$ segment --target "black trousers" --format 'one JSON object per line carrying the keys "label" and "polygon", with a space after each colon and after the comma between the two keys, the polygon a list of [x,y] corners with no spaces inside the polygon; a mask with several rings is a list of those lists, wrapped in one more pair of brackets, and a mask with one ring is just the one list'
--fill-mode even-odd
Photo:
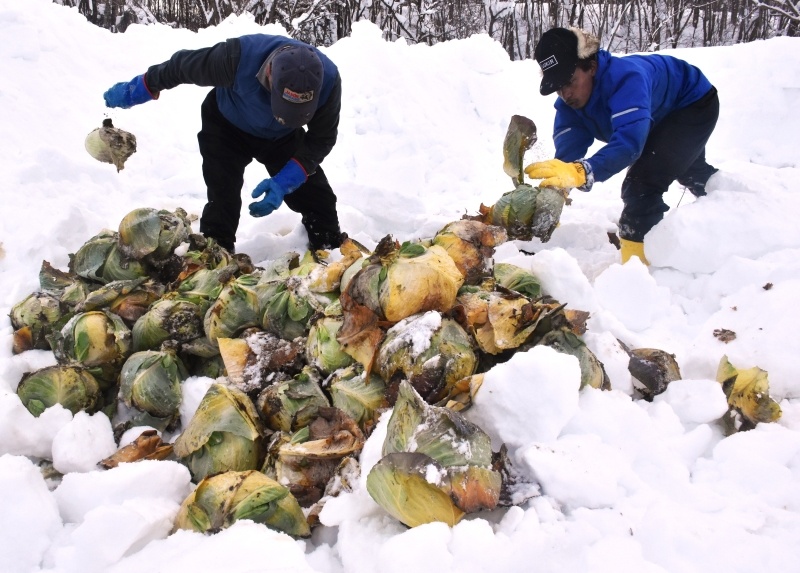
{"label": "black trousers", "polygon": [[[242,201],[241,196],[245,169],[254,159],[263,164],[271,176],[275,175],[293,156],[305,137],[305,132],[301,127],[282,139],[274,140],[259,138],[239,129],[222,116],[217,105],[215,90],[211,90],[201,106],[202,129],[198,134],[199,149],[203,159],[202,170],[207,189],[207,201],[200,220],[200,231],[204,236],[215,238],[224,248],[233,249],[236,238]],[[336,207],[336,197],[321,167],[318,167],[305,183],[285,197],[284,201],[290,209],[302,215],[302,222],[308,232],[310,248],[314,249],[338,247],[342,243]]]}
{"label": "black trousers", "polygon": [[696,195],[704,195],[705,182],[717,170],[705,161],[705,146],[715,127],[719,113],[719,100],[716,89],[712,88],[705,96],[690,106],[673,112],[652,129],[647,139],[641,156],[629,169],[622,185],[622,198],[624,206],[619,222],[619,236],[628,240],[642,242],[647,232],[663,219],[664,214],[669,208],[662,198],[670,184],[676,180],[685,185]]}

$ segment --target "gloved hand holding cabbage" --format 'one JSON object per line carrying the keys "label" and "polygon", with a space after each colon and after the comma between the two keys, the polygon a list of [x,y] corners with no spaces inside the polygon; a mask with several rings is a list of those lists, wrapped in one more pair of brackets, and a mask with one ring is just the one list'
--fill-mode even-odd
{"label": "gloved hand holding cabbage", "polygon": [[555,159],[529,164],[523,171],[532,179],[542,179],[540,186],[561,189],[578,188],[583,191],[590,191],[592,181],[591,169],[586,161],[581,161],[569,163]]}
{"label": "gloved hand holding cabbage", "polygon": [[264,180],[256,186],[251,195],[254,199],[264,195],[260,201],[253,202],[249,206],[251,216],[256,217],[266,216],[278,208],[282,204],[284,197],[295,190],[307,180],[307,176],[305,170],[296,159],[291,159],[275,176]]}

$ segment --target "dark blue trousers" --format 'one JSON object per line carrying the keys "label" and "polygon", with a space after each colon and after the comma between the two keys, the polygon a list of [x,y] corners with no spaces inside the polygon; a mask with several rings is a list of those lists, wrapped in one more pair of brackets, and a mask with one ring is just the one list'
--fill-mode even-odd
{"label": "dark blue trousers", "polygon": [[663,200],[663,195],[671,184],[677,180],[697,196],[705,195],[705,183],[717,170],[705,161],[705,146],[716,125],[719,113],[719,100],[716,89],[712,88],[704,97],[688,107],[672,112],[651,130],[641,155],[630,167],[622,185],[622,198],[624,206],[619,222],[619,236],[630,241],[642,242],[646,233],[660,221],[669,208]]}

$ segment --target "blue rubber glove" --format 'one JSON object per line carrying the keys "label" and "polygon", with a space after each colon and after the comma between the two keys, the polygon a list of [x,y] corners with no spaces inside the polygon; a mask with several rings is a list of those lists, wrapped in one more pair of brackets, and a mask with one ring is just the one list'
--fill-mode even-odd
{"label": "blue rubber glove", "polygon": [[280,207],[286,195],[292,192],[305,182],[307,178],[305,170],[296,160],[292,158],[273,178],[264,180],[256,186],[251,195],[255,199],[263,194],[265,196],[259,201],[249,204],[250,215],[254,217],[261,217],[269,214]]}
{"label": "blue rubber glove", "polygon": [[150,91],[145,82],[145,76],[141,75],[136,77],[129,82],[121,82],[116,84],[107,90],[103,95],[107,107],[128,109],[133,106],[150,101],[157,98],[158,94],[153,95]]}

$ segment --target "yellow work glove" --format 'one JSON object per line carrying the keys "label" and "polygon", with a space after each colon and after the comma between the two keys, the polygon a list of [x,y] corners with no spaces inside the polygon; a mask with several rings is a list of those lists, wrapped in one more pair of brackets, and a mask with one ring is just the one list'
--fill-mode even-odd
{"label": "yellow work glove", "polygon": [[545,161],[532,163],[523,170],[532,179],[542,179],[540,186],[561,189],[578,188],[586,185],[586,173],[582,164],[578,162],[572,163],[567,163],[557,159],[554,159]]}

